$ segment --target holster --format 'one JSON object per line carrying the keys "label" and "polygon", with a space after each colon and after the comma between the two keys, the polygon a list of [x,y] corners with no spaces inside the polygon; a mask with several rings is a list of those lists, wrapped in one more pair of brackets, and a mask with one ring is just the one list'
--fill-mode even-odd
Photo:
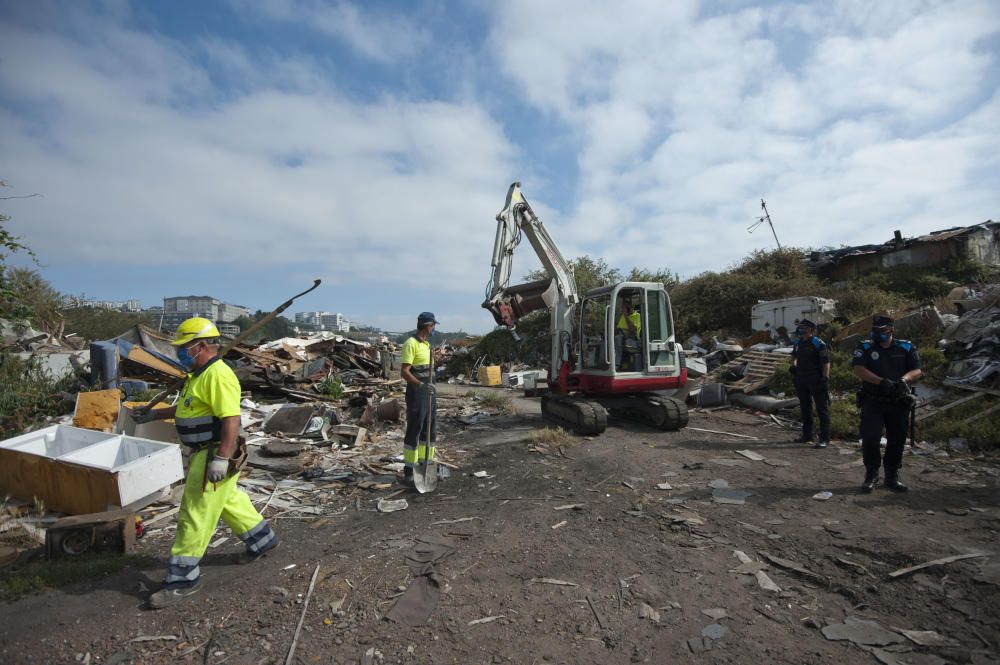
{"label": "holster", "polygon": [[247,466],[249,457],[248,452],[248,448],[245,437],[240,434],[237,438],[236,448],[232,456],[229,461],[229,476],[241,474],[243,469]]}
{"label": "holster", "polygon": [[[238,434],[235,451],[229,460],[228,469],[228,477],[240,474],[248,463],[248,448],[245,437]],[[205,463],[202,488],[203,492],[207,487],[208,479],[208,466],[217,453],[219,445],[216,441],[208,445],[208,451]]]}

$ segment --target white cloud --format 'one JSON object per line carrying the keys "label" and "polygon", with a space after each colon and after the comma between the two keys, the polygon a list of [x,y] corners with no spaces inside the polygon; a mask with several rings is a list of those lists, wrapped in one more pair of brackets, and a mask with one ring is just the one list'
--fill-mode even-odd
{"label": "white cloud", "polygon": [[269,0],[265,2],[250,0],[230,0],[232,5],[247,16],[294,24],[341,40],[357,52],[370,59],[386,63],[414,55],[430,42],[429,34],[418,23],[408,19],[396,11],[377,12],[365,5],[358,5],[343,1],[331,3],[314,0]]}
{"label": "white cloud", "polygon": [[[476,293],[485,281],[494,215],[502,203],[504,177],[514,153],[498,123],[474,103],[422,102],[391,98],[365,103],[354,101],[330,88],[286,90],[266,86],[229,96],[207,95],[209,73],[197,64],[196,53],[206,51],[234,71],[252,71],[258,62],[243,50],[218,41],[188,48],[110,24],[86,42],[7,24],[0,49],[0,85],[23,112],[6,111],[0,166],[7,178],[46,195],[18,217],[33,248],[51,262],[97,262],[107,258],[112,237],[116,262],[166,266],[182,260],[220,264],[273,266],[303,263],[329,265],[329,278],[342,283],[410,284],[415,274],[428,272],[424,287]],[[270,62],[275,71],[311,71],[310,63]],[[114,57],[121,44],[128,44],[132,58]]]}
{"label": "white cloud", "polygon": [[574,10],[550,2],[528,22],[518,21],[533,5],[526,0],[496,11],[492,38],[501,66],[534,105],[553,113],[578,140],[579,190],[562,226],[578,250],[619,260],[621,265],[669,266],[688,274],[722,267],[756,247],[774,246],[769,233],[746,234],[763,198],[769,199],[782,243],[804,246],[881,241],[902,225],[909,233],[978,222],[997,212],[994,193],[1000,186],[995,157],[982,147],[996,144],[996,104],[987,100],[997,91],[997,48],[988,41],[1000,32],[1000,11],[995,3],[842,2],[774,5],[761,9],[723,2],[711,12],[688,3],[594,5]]}

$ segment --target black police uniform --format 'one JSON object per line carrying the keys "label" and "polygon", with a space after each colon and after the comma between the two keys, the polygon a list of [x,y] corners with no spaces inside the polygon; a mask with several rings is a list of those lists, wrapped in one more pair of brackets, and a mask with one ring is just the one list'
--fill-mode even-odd
{"label": "black police uniform", "polygon": [[830,423],[828,381],[823,375],[823,366],[830,363],[829,350],[826,344],[814,335],[807,341],[797,341],[793,347],[792,356],[795,361],[795,373],[794,384],[800,404],[803,426],[803,439],[811,439],[813,434],[813,423],[812,404],[815,403],[820,427],[820,441],[828,441],[830,436]]}
{"label": "black police uniform", "polygon": [[[862,448],[864,464],[869,473],[877,473],[880,465],[880,442],[884,428],[887,441],[884,462],[887,479],[894,478],[902,464],[910,407],[895,391],[887,392],[884,385],[863,382],[861,394],[861,424]],[[865,367],[877,376],[897,382],[907,373],[921,367],[917,348],[910,341],[894,339],[887,349],[874,341],[865,341],[855,348],[852,365]]]}

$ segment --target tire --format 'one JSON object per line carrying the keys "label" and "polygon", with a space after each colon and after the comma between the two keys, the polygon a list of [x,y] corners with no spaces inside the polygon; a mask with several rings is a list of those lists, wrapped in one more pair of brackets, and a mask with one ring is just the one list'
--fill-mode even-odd
{"label": "tire", "polygon": [[727,397],[725,385],[721,383],[707,383],[702,386],[701,391],[698,396],[697,406],[702,408],[726,405]]}

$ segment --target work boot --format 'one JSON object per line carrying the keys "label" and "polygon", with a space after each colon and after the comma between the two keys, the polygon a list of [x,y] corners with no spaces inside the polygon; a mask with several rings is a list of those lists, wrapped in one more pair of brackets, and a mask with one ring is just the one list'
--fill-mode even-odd
{"label": "work boot", "polygon": [[814,446],[821,449],[827,447],[829,443],[829,437],[821,436]]}
{"label": "work boot", "polygon": [[879,478],[878,467],[872,467],[867,469],[865,478],[861,488],[864,493],[871,493],[877,483]]}
{"label": "work boot", "polygon": [[798,438],[794,440],[794,443],[803,443],[801,444],[809,443],[813,443],[813,437],[811,434],[807,434],[803,433]]}
{"label": "work boot", "polygon": [[908,487],[899,480],[898,472],[889,472],[887,471],[884,485],[887,488],[895,492],[901,493],[908,491]]}
{"label": "work boot", "polygon": [[188,587],[169,589],[165,588],[152,594],[147,601],[147,608],[155,610],[162,609],[176,604],[201,590],[203,584],[200,576],[194,584]]}
{"label": "work boot", "polygon": [[414,473],[412,467],[406,467],[404,470],[404,474],[403,478],[397,481],[401,486],[410,489],[415,489]]}

